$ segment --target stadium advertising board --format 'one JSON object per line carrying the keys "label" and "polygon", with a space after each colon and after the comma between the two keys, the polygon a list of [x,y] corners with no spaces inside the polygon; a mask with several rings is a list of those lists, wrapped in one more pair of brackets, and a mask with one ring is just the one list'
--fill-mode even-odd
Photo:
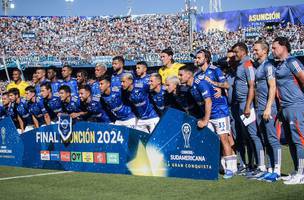
{"label": "stadium advertising board", "polygon": [[[107,124],[84,122],[77,122],[72,127],[71,135],[65,142],[60,133],[60,124],[55,124],[38,128],[19,135],[10,118],[6,118],[0,122],[1,134],[1,139],[0,164],[4,165],[63,170],[91,172],[113,173],[152,176],[177,177],[214,180],[218,178],[219,160],[219,140],[218,136],[206,128],[201,130],[196,127],[196,119],[181,112],[173,109],[169,109],[159,123],[153,133],[149,135],[143,132],[125,127]],[[64,123],[65,127],[70,123]]]}
{"label": "stadium advertising board", "polygon": [[264,8],[247,10],[241,11],[241,21],[242,27],[247,27],[263,25],[264,23],[271,22],[277,22],[283,24],[284,24],[291,21],[291,18],[289,10],[291,10],[287,7],[274,7],[270,8]]}
{"label": "stadium advertising board", "polygon": [[264,8],[246,10],[236,11],[223,12],[213,13],[204,13],[198,14],[196,18],[197,28],[198,31],[209,31],[215,29],[225,31],[236,31],[240,28],[262,26],[266,23],[270,22],[274,22],[279,23],[284,25],[288,22],[292,23],[303,24],[304,22],[304,5],[299,5],[295,6],[291,6]]}

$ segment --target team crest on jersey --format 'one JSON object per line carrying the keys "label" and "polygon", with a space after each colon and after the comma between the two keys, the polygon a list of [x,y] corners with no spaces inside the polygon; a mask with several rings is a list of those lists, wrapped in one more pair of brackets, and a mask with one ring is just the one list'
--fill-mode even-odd
{"label": "team crest on jersey", "polygon": [[72,131],[72,119],[69,115],[65,114],[63,114],[59,116],[58,127],[58,132],[60,133],[61,137],[64,142],[68,140],[70,138]]}

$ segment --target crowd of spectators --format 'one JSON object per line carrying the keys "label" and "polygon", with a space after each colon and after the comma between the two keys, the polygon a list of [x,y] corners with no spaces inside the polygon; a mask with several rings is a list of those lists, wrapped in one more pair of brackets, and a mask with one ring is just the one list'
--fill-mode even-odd
{"label": "crowd of spectators", "polygon": [[8,57],[13,56],[22,56],[35,55],[44,56],[49,55],[59,57],[78,57],[86,59],[93,56],[116,55],[125,55],[126,57],[133,58],[142,53],[157,53],[168,46],[172,46],[177,52],[188,51],[188,24],[187,19],[178,14],[176,15],[149,15],[111,18],[109,17],[0,17],[0,24],[1,28],[0,37],[0,47],[4,49]]}
{"label": "crowd of spectators", "polygon": [[291,48],[294,50],[304,49],[304,25],[293,25],[288,23],[286,26],[277,25],[271,26],[249,27],[240,29],[234,32],[229,32],[214,30],[207,32],[202,31],[200,32],[194,32],[194,47],[203,47],[207,48],[217,57],[223,57],[227,53],[227,49],[231,47],[236,43],[242,41],[246,43],[250,50],[254,43],[258,39],[265,39],[270,45],[275,37],[281,36],[289,38],[291,44]]}
{"label": "crowd of spectators", "polygon": [[[155,14],[151,15],[146,15],[122,17],[0,17],[0,48],[5,50],[6,57],[41,56],[54,56],[61,59],[68,57],[75,57],[86,60],[96,56],[110,56],[123,55],[126,59],[137,60],[147,54],[159,54],[162,49],[169,47],[173,49],[175,53],[189,53],[189,39],[188,18],[182,14],[166,15]],[[245,41],[249,48],[259,37],[263,37],[269,42],[278,36],[285,36],[291,40],[292,49],[304,49],[304,30],[303,25],[293,25],[289,24],[285,27],[280,26],[272,27],[258,27],[244,28],[234,32],[227,32],[216,30],[207,32],[201,31],[194,31],[193,36],[193,45],[194,49],[200,47],[208,48],[212,52],[215,59],[222,57],[232,45],[240,41]],[[253,37],[248,37],[247,33],[253,33]]]}

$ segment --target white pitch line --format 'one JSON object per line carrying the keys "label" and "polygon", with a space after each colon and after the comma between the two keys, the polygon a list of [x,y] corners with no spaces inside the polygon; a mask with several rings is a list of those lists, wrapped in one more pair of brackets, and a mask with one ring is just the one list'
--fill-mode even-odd
{"label": "white pitch line", "polygon": [[54,175],[67,173],[71,173],[73,171],[61,171],[59,172],[54,172],[46,173],[38,174],[28,175],[20,176],[10,177],[0,178],[0,181],[15,179],[26,178],[34,177],[39,176]]}

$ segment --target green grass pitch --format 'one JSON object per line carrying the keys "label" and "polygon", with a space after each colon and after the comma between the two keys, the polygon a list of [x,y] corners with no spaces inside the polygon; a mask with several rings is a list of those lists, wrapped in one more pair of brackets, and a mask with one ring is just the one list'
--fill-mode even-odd
{"label": "green grass pitch", "polygon": [[[261,199],[265,200],[272,199],[278,200],[283,199],[300,200],[304,200],[304,185],[287,186],[280,181],[273,183],[269,183],[252,180],[247,180],[245,177],[237,176],[230,180],[224,180],[220,177],[218,181],[210,181],[172,178],[146,177],[93,173],[88,173],[73,172],[69,173],[7,180],[0,180],[0,200],[16,200],[21,199],[32,200],[67,199],[65,200],[84,199],[88,199],[93,200],[97,199],[122,200],[144,200],[149,199],[164,200],[183,200],[208,199],[217,200],[222,199],[226,200],[253,199],[251,200]],[[52,170],[43,170],[0,166],[0,178],[37,174],[52,172]],[[283,150],[283,160],[282,173],[286,174],[292,170],[292,165],[288,149],[284,145]]]}

